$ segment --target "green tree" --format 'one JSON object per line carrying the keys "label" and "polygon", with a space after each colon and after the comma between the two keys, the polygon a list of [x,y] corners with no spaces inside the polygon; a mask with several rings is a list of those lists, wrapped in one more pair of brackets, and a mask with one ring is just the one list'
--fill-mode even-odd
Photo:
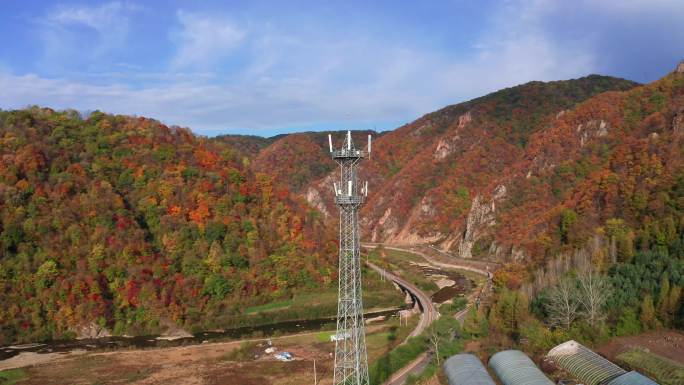
{"label": "green tree", "polygon": [[529,314],[529,308],[527,298],[519,291],[515,291],[504,289],[499,294],[496,302],[490,312],[490,324],[511,337],[517,338],[519,333],[519,327]]}
{"label": "green tree", "polygon": [[475,306],[471,306],[466,315],[463,322],[463,331],[467,334],[471,336],[477,337],[486,336],[488,331],[488,324],[487,320],[484,316],[481,311],[476,308]]}
{"label": "green tree", "polygon": [[208,269],[213,273],[218,273],[221,269],[222,260],[224,253],[220,243],[218,241],[214,241],[211,245],[208,255],[204,261]]}
{"label": "green tree", "polygon": [[16,252],[16,248],[19,244],[23,240],[24,234],[20,226],[10,224],[5,228],[0,236],[0,242],[4,251],[9,251]]}
{"label": "green tree", "polygon": [[569,243],[572,235],[571,230],[573,226],[577,221],[577,216],[576,212],[570,209],[564,209],[561,213],[559,232],[560,231],[561,242],[565,244]]}
{"label": "green tree", "polygon": [[38,287],[42,289],[49,287],[52,284],[59,273],[57,268],[57,264],[52,260],[47,260],[39,267],[36,273],[36,282]]}
{"label": "green tree", "polygon": [[670,326],[677,326],[677,318],[682,302],[682,288],[679,286],[673,286],[670,290],[668,300],[667,313],[668,319],[670,322]]}
{"label": "green tree", "polygon": [[657,308],[658,318],[662,321],[665,326],[669,326],[671,321],[669,317],[669,304],[670,286],[669,275],[666,271],[661,278],[660,287],[657,304]]}
{"label": "green tree", "polygon": [[210,296],[215,299],[220,300],[224,299],[226,295],[230,293],[232,288],[229,282],[221,275],[217,274],[213,274],[206,278],[205,283],[204,292]]}
{"label": "green tree", "polygon": [[616,327],[616,335],[621,336],[635,335],[640,333],[642,329],[642,325],[640,321],[637,317],[636,311],[631,308],[627,308],[623,312],[618,319]]}

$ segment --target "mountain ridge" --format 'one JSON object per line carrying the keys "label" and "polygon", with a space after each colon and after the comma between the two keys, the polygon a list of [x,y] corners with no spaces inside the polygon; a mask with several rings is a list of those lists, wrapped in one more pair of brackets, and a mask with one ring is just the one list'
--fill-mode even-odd
{"label": "mountain ridge", "polygon": [[[0,165],[0,283],[3,303],[15,304],[2,310],[0,341],[35,340],[64,336],[93,321],[120,334],[156,331],[171,323],[191,328],[210,328],[217,314],[237,314],[246,303],[267,301],[307,288],[329,285],[335,278],[336,247],[334,240],[336,218],[331,189],[336,164],[328,156],[326,132],[297,133],[269,138],[246,136],[201,137],[184,128],[168,127],[152,119],[94,113],[84,119],[75,112],[36,108],[0,112],[0,138],[3,150]],[[610,237],[617,244],[609,258],[629,258],[635,249],[649,249],[684,227],[684,150],[684,74],[675,72],[647,85],[596,75],[567,81],[526,83],[430,113],[389,132],[354,131],[354,141],[364,144],[368,133],[375,136],[372,156],[364,164],[361,177],[369,180],[370,194],[361,212],[363,237],[371,241],[432,244],[459,257],[537,264],[561,251],[581,247],[596,236]]]}

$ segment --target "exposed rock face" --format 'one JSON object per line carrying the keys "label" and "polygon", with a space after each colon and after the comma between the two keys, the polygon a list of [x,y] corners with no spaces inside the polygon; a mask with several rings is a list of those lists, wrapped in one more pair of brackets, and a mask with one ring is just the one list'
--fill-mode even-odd
{"label": "exposed rock face", "polygon": [[[373,228],[371,239],[374,242],[380,241],[383,237],[386,238],[394,236],[398,230],[398,224],[396,219],[392,215],[392,207],[388,207],[381,217]],[[378,230],[382,229],[384,233],[382,237]]]}
{"label": "exposed rock face", "polygon": [[420,207],[420,211],[421,215],[430,216],[431,216],[435,215],[436,211],[431,198],[427,196],[426,196],[421,200]]}
{"label": "exposed rock face", "polygon": [[109,337],[111,336],[110,332],[105,328],[101,327],[94,322],[89,324],[78,327],[74,330],[77,335],[76,339],[91,339]]}
{"label": "exposed rock face", "polygon": [[[376,142],[377,151],[365,172],[369,172],[372,186],[376,186],[363,209],[360,218],[364,238],[375,242],[428,244],[467,258],[510,259],[512,247],[524,242],[530,245],[526,228],[517,239],[509,236],[517,218],[501,213],[502,207],[493,196],[493,187],[504,185],[510,187],[514,177],[523,179],[521,185],[529,184],[525,177],[547,183],[548,175],[563,159],[556,156],[556,151],[567,151],[568,161],[574,161],[581,143],[585,147],[615,135],[610,122],[617,121],[611,114],[604,114],[603,99],[598,98],[596,110],[588,107],[575,112],[579,102],[604,91],[629,89],[637,84],[620,81],[615,86],[603,87],[614,80],[601,77],[550,84],[536,82],[509,89],[458,105],[448,106],[381,136]],[[546,215],[547,205],[531,206],[530,210],[518,216],[543,230],[531,213],[536,210]],[[468,198],[453,193],[459,186],[468,187]],[[328,187],[317,189],[326,200]],[[499,187],[497,196],[506,194],[505,188]],[[535,146],[520,145],[529,141]],[[508,234],[499,233],[505,226]],[[328,204],[328,211],[334,213],[332,206]]]}
{"label": "exposed rock face", "polygon": [[524,250],[523,250],[520,248],[513,247],[511,251],[511,257],[513,261],[522,261],[525,259],[525,255]]}
{"label": "exposed rock face", "polygon": [[458,246],[458,255],[462,258],[472,258],[472,249],[475,242],[485,234],[488,228],[495,224],[495,219],[496,201],[503,199],[506,194],[506,187],[500,184],[495,190],[490,202],[483,202],[480,195],[476,196],[473,200],[470,211],[467,218],[466,230]]}
{"label": "exposed rock face", "polygon": [[438,143],[434,156],[435,156],[435,159],[439,160],[443,159],[449,155],[451,149],[451,145],[450,144],[447,140],[443,139],[441,139]]}
{"label": "exposed rock face", "polygon": [[317,209],[326,217],[330,214],[329,213],[319,191],[315,188],[310,186],[307,190],[305,195],[307,202],[313,206]]}
{"label": "exposed rock face", "polygon": [[371,238],[372,242],[383,240],[390,243],[410,244],[417,243],[421,244],[437,242],[444,237],[441,233],[426,234],[422,234],[417,231],[415,224],[420,223],[427,218],[430,218],[436,214],[436,209],[430,196],[424,196],[420,203],[413,207],[408,218],[401,222],[394,216],[391,206],[386,210],[376,224],[372,227]]}
{"label": "exposed rock face", "polygon": [[607,122],[603,120],[591,120],[586,123],[580,124],[577,128],[577,132],[580,138],[580,144],[582,147],[587,143],[589,139],[597,137],[604,137],[608,135],[608,131],[609,127]]}
{"label": "exposed rock face", "polygon": [[441,160],[445,158],[453,152],[454,148],[454,143],[461,139],[460,132],[466,125],[472,121],[472,116],[469,110],[468,112],[460,116],[459,116],[457,125],[454,133],[451,133],[449,137],[444,137],[440,139],[438,143],[435,151],[434,156],[436,160]]}
{"label": "exposed rock face", "polygon": [[684,73],[684,61],[681,61],[678,65],[676,69],[675,68],[675,73]]}
{"label": "exposed rock face", "polygon": [[684,110],[682,110],[677,113],[673,119],[672,125],[672,129],[675,134],[680,134],[684,133]]}

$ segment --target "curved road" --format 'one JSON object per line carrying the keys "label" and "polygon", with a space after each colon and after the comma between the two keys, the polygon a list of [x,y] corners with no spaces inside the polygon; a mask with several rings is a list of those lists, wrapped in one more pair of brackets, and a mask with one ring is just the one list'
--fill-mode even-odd
{"label": "curved road", "polygon": [[[422,310],[419,323],[406,339],[420,335],[432,322],[438,318],[439,314],[429,296],[424,292],[411,283],[400,277],[383,269],[376,265],[370,262],[365,262],[369,267],[376,271],[387,279],[394,282],[412,294]],[[430,356],[425,352],[416,357],[417,358],[395,373],[383,385],[403,385],[410,374],[420,372],[426,367],[429,362]]]}
{"label": "curved road", "polygon": [[439,315],[436,308],[428,295],[406,280],[394,274],[389,272],[370,262],[366,262],[366,264],[381,275],[407,290],[416,300],[422,310],[420,320],[416,328],[410,333],[409,338],[420,335]]}
{"label": "curved road", "polygon": [[[440,316],[430,297],[414,285],[404,279],[381,268],[367,261],[367,265],[388,279],[393,281],[407,290],[412,293],[420,305],[422,310],[421,319],[418,325],[408,337],[416,336],[420,334],[435,320]],[[488,287],[491,276],[491,272],[470,265],[460,264],[445,263],[437,261],[424,253],[416,250],[387,245],[379,243],[362,243],[362,246],[368,248],[375,248],[381,245],[385,248],[419,255],[430,263],[440,267],[468,270],[488,277],[487,285]],[[410,374],[422,372],[429,363],[431,356],[426,352],[420,355],[413,361],[408,364],[393,375],[383,385],[403,385]],[[469,303],[462,311],[456,314],[455,318],[462,322],[464,317],[473,304]]]}

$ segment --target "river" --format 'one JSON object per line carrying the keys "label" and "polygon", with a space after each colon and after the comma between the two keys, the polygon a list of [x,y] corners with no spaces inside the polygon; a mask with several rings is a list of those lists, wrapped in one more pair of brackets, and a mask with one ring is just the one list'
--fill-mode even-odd
{"label": "river", "polygon": [[[98,351],[109,350],[119,350],[137,348],[169,347],[199,344],[207,342],[225,340],[236,340],[259,337],[267,338],[275,336],[325,330],[334,330],[336,317],[327,317],[310,320],[296,320],[258,326],[243,327],[217,331],[210,331],[200,332],[191,337],[181,338],[170,340],[164,339],[157,335],[126,337],[107,337],[92,339],[55,340],[39,343],[6,346],[0,347],[0,361],[8,359],[17,355],[22,352],[51,353],[69,352],[76,350]],[[387,310],[369,312],[364,315],[366,319],[380,316],[393,317],[406,306]]]}

